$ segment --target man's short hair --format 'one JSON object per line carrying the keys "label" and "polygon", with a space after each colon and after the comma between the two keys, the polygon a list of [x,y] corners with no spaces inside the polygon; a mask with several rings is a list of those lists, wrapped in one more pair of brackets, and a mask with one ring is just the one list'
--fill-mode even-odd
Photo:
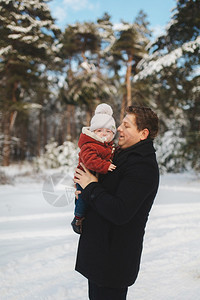
{"label": "man's short hair", "polygon": [[149,138],[153,140],[156,136],[158,132],[158,118],[157,114],[153,112],[151,108],[143,106],[137,106],[131,105],[133,106],[128,106],[126,110],[126,113],[130,114],[134,114],[135,116],[137,128],[140,131],[146,128],[149,130],[149,134],[148,138]]}

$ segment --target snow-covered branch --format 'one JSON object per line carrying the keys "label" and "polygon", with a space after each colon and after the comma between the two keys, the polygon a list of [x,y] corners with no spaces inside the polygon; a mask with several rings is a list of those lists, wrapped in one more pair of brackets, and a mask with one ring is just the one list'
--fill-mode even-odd
{"label": "snow-covered branch", "polygon": [[185,43],[180,47],[163,56],[159,58],[159,54],[160,53],[156,52],[154,54],[144,58],[138,65],[139,68],[143,68],[143,70],[138,73],[138,74],[134,76],[133,81],[136,81],[140,79],[143,79],[152,74],[160,71],[163,67],[167,67],[170,66],[176,62],[179,58],[183,56],[184,52],[188,52],[193,53],[198,47],[200,50],[200,36],[199,36],[193,41],[187,42]]}
{"label": "snow-covered branch", "polygon": [[4,55],[8,53],[10,53],[8,52],[12,50],[12,46],[10,45],[4,48],[1,48],[0,51],[0,56],[4,54]]}

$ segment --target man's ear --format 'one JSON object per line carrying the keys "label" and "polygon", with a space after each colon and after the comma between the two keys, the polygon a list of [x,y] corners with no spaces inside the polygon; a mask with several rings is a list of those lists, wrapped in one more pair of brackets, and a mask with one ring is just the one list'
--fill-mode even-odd
{"label": "man's ear", "polygon": [[140,139],[143,140],[147,139],[147,138],[149,134],[149,130],[146,128],[142,130]]}

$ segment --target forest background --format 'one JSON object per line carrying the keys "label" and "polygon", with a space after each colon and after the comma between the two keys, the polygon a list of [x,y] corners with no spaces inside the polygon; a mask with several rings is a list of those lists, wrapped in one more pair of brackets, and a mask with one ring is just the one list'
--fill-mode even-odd
{"label": "forest background", "polygon": [[117,26],[111,22],[111,16],[107,13],[100,17],[94,22],[80,22],[66,25],[63,31],[58,28],[48,6],[49,1],[41,0],[22,1],[0,0],[0,162],[1,166],[7,166],[11,163],[27,161],[34,162],[40,167],[42,163],[48,167],[68,166],[73,162],[77,148],[77,142],[82,126],[87,126],[97,104],[104,102],[109,103],[113,107],[114,115],[118,125],[124,114],[126,106],[132,104],[149,106],[158,114],[160,121],[159,136],[154,140],[161,172],[181,172],[188,170],[200,171],[200,62],[200,0],[177,0],[176,6],[164,34],[152,40],[152,33],[149,28],[148,17],[142,10],[132,23],[123,21]]}

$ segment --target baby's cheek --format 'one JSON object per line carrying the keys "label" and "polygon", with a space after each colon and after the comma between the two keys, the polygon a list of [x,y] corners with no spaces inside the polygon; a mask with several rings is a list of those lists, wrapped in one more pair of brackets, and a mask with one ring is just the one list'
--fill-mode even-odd
{"label": "baby's cheek", "polygon": [[107,138],[107,142],[111,142],[113,139],[113,135],[109,135]]}

